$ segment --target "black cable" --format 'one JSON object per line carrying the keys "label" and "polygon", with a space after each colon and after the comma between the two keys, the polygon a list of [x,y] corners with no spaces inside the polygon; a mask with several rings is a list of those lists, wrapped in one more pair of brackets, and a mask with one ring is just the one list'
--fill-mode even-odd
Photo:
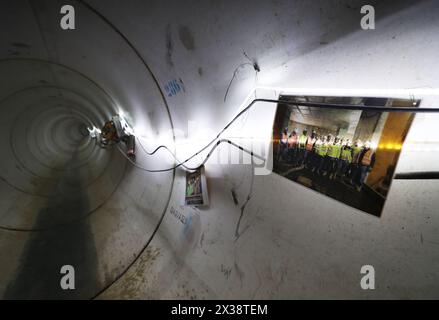
{"label": "black cable", "polygon": [[[373,110],[383,112],[402,112],[425,113],[439,113],[439,108],[429,108],[407,107],[396,107],[374,106],[355,105],[347,104],[337,104],[313,102],[299,102],[270,99],[254,99],[227,124],[208,144],[182,162],[179,163],[175,156],[169,148],[163,145],[158,146],[154,151],[150,153],[145,150],[149,155],[156,153],[159,149],[164,148],[170,152],[178,162],[175,166],[164,169],[150,170],[137,165],[130,159],[129,160],[140,169],[150,172],[163,172],[170,171],[182,166],[190,170],[196,170],[207,161],[216,146],[209,152],[208,156],[201,165],[195,168],[189,168],[184,165],[186,163],[204,151],[216,141],[217,141],[217,145],[223,142],[233,143],[229,140],[217,140],[225,130],[226,130],[240,117],[252,107],[255,103],[260,102],[283,104],[301,106],[305,106],[321,108],[328,108],[346,110]],[[237,146],[239,148],[243,147]]]}
{"label": "black cable", "polygon": [[[178,163],[180,163],[180,162],[176,156],[167,146],[163,145],[158,146],[154,151],[150,152],[149,153],[143,145],[140,139],[136,136],[136,138],[141,148],[147,155],[151,156],[155,154],[158,150],[162,149],[162,148],[166,150],[173,156],[174,160]],[[193,170],[183,164],[181,166],[188,170]]]}
{"label": "black cable", "polygon": [[[197,169],[207,162],[208,158],[212,155],[212,153],[220,143],[226,142],[247,153],[261,160],[265,161],[267,159],[265,159],[261,156],[255,154],[251,151],[247,150],[241,146],[235,143],[230,140],[224,139],[219,140],[215,146],[210,151],[205,159],[202,164],[194,168],[192,168],[185,166],[167,146],[163,145],[158,146],[154,151],[150,152],[147,151],[138,137],[136,137],[136,138],[140,145],[142,150],[148,155],[152,156],[153,155],[159,150],[163,148],[169,152],[177,162],[177,163],[181,163],[181,167],[182,166],[188,170],[195,170]],[[171,169],[169,168],[165,170],[169,171]]]}
{"label": "black cable", "polygon": [[256,99],[251,102],[260,102],[275,103],[291,105],[298,106],[306,106],[327,109],[355,110],[371,110],[383,112],[402,112],[425,113],[439,113],[439,108],[430,108],[408,107],[396,107],[374,106],[363,105],[341,104],[324,103],[316,102],[301,102],[281,100],[269,99]]}
{"label": "black cable", "polygon": [[[366,106],[347,104],[321,103],[319,102],[300,102],[271,99],[254,99],[231,120],[209,143],[185,160],[170,168],[154,170],[143,168],[145,171],[154,172],[163,172],[173,170],[183,165],[201,153],[214,143],[221,135],[225,131],[240,117],[252,107],[255,103],[259,102],[274,103],[292,105],[296,105],[320,108],[325,109],[355,110],[372,110],[384,112],[402,112],[425,113],[439,113],[439,108],[429,108],[407,107],[393,107],[371,106]],[[159,149],[164,148],[171,152],[166,146],[162,145],[156,148],[151,154],[156,153]],[[195,170],[198,168],[190,169],[191,170]]]}
{"label": "black cable", "polygon": [[170,149],[167,146],[163,145],[158,146],[154,151],[150,152],[148,152],[141,142],[141,141],[136,135],[136,138],[144,152],[148,155],[153,155],[159,150],[162,148],[164,148],[173,155],[174,155]]}
{"label": "black cable", "polygon": [[[169,107],[164,94],[156,77],[147,63],[143,57],[133,44],[129,40],[111,21],[100,12],[91,5],[84,0],[77,0],[97,16],[101,19],[123,39],[134,52],[139,59],[147,70],[156,85],[165,106],[172,130],[173,136],[174,141],[175,139],[174,125],[173,123]],[[103,288],[98,291],[91,299],[95,299],[123,276],[132,266],[143,253],[149,245],[159,228],[164,218],[171,199],[171,192],[169,192],[164,209],[155,228],[143,247],[138,254],[119,275],[118,274],[111,283],[103,285]],[[174,171],[172,177],[171,186],[174,182],[175,176],[175,172]]]}
{"label": "black cable", "polygon": [[224,102],[226,101],[229,90],[233,81],[236,76],[237,72],[238,72],[239,68],[243,67],[247,65],[249,65],[253,66],[253,64],[249,62],[247,63],[243,63],[237,66],[234,71],[233,75],[230,81],[226,90],[224,98]]}
{"label": "black cable", "polygon": [[434,180],[439,179],[439,172],[431,171],[426,171],[421,172],[409,172],[397,173],[394,178],[394,179],[403,180]]}

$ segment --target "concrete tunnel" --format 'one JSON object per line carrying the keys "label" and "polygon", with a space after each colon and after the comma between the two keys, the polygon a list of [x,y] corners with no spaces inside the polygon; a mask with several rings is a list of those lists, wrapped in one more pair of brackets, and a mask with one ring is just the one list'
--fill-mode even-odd
{"label": "concrete tunnel", "polygon": [[[265,164],[248,159],[228,143],[220,144],[205,164],[209,207],[184,206],[186,170],[181,167],[162,172],[147,172],[175,166],[172,154],[163,148],[151,156],[146,153],[163,144],[183,160],[211,141],[253,99],[278,99],[281,95],[313,97],[350,97],[351,105],[359,97],[376,97],[420,101],[418,108],[439,108],[438,48],[439,6],[436,1],[305,1],[291,0],[265,1],[70,1],[75,17],[75,29],[65,30],[59,26],[65,1],[8,0],[0,2],[0,114],[1,149],[0,176],[0,294],[3,299],[298,299],[310,298],[361,299],[414,299],[439,297],[439,204],[437,175],[397,180],[397,174],[438,171],[439,137],[437,113],[415,113],[398,155],[395,174],[380,214],[371,215],[271,171],[272,139],[277,103],[257,102],[220,135],[250,149],[254,141],[264,142],[257,152],[270,159]],[[87,129],[99,127],[115,114],[122,114],[143,143],[136,145],[135,166],[115,147],[101,148]],[[373,5],[377,22],[373,31],[360,28],[362,5]],[[61,267],[67,264],[75,268],[75,290],[60,289]],[[361,268],[365,265],[375,267],[375,290],[361,290]],[[193,167],[205,160],[207,149],[186,163]],[[337,118],[344,122],[354,118],[350,115]]]}

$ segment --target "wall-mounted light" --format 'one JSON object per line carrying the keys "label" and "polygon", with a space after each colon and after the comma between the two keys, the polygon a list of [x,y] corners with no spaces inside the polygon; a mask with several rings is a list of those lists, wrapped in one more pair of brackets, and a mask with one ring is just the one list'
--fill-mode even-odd
{"label": "wall-mounted light", "polygon": [[134,131],[133,129],[128,123],[124,115],[124,113],[119,113],[118,116],[118,118],[120,122],[121,127],[125,134],[132,135],[134,135]]}
{"label": "wall-mounted light", "polygon": [[101,134],[101,130],[97,128],[94,126],[91,128],[86,127],[89,132],[90,137],[92,138],[96,138]]}

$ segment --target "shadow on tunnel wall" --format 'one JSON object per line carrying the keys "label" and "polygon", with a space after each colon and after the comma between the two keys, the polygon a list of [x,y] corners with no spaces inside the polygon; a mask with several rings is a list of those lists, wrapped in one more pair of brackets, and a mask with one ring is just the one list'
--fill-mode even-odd
{"label": "shadow on tunnel wall", "polygon": [[[37,231],[33,231],[27,240],[20,261],[19,267],[15,274],[14,278],[10,280],[3,298],[8,299],[79,299],[92,296],[98,291],[97,272],[97,266],[98,260],[91,228],[87,219],[80,219],[74,222]],[[40,229],[48,225],[48,221],[56,216],[60,216],[67,220],[73,219],[77,216],[85,216],[89,211],[89,204],[88,195],[84,192],[79,171],[75,166],[78,161],[76,151],[65,166],[65,170],[59,177],[57,185],[53,191],[53,197],[49,197],[45,208],[38,211],[34,229]],[[75,270],[75,290],[63,290],[60,285],[60,281],[63,276],[60,272],[62,265],[72,265]]]}

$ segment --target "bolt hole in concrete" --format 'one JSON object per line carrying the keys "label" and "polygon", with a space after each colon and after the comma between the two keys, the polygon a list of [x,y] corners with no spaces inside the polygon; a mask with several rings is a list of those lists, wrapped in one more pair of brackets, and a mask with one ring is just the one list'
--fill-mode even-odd
{"label": "bolt hole in concrete", "polygon": [[[20,298],[91,298],[113,283],[135,260],[144,249],[167,207],[174,177],[173,172],[158,175],[138,171],[129,165],[124,157],[113,148],[102,149],[88,133],[87,128],[99,127],[113,115],[123,111],[134,127],[144,128],[142,133],[154,139],[158,134],[169,135],[172,127],[163,96],[149,69],[120,34],[96,12],[80,2],[74,1],[75,7],[81,14],[77,16],[78,29],[69,33],[64,32],[55,21],[59,21],[59,8],[64,4],[60,1],[5,1],[0,4],[0,23],[2,30],[8,30],[0,50],[0,121],[2,160],[0,164],[0,296],[7,299]],[[63,265],[70,265],[75,268],[76,290],[63,290],[60,286],[60,271]],[[143,165],[154,167],[164,162],[159,155],[144,160]],[[149,112],[154,112],[157,122],[146,121]],[[9,22],[14,11],[14,23]]]}

